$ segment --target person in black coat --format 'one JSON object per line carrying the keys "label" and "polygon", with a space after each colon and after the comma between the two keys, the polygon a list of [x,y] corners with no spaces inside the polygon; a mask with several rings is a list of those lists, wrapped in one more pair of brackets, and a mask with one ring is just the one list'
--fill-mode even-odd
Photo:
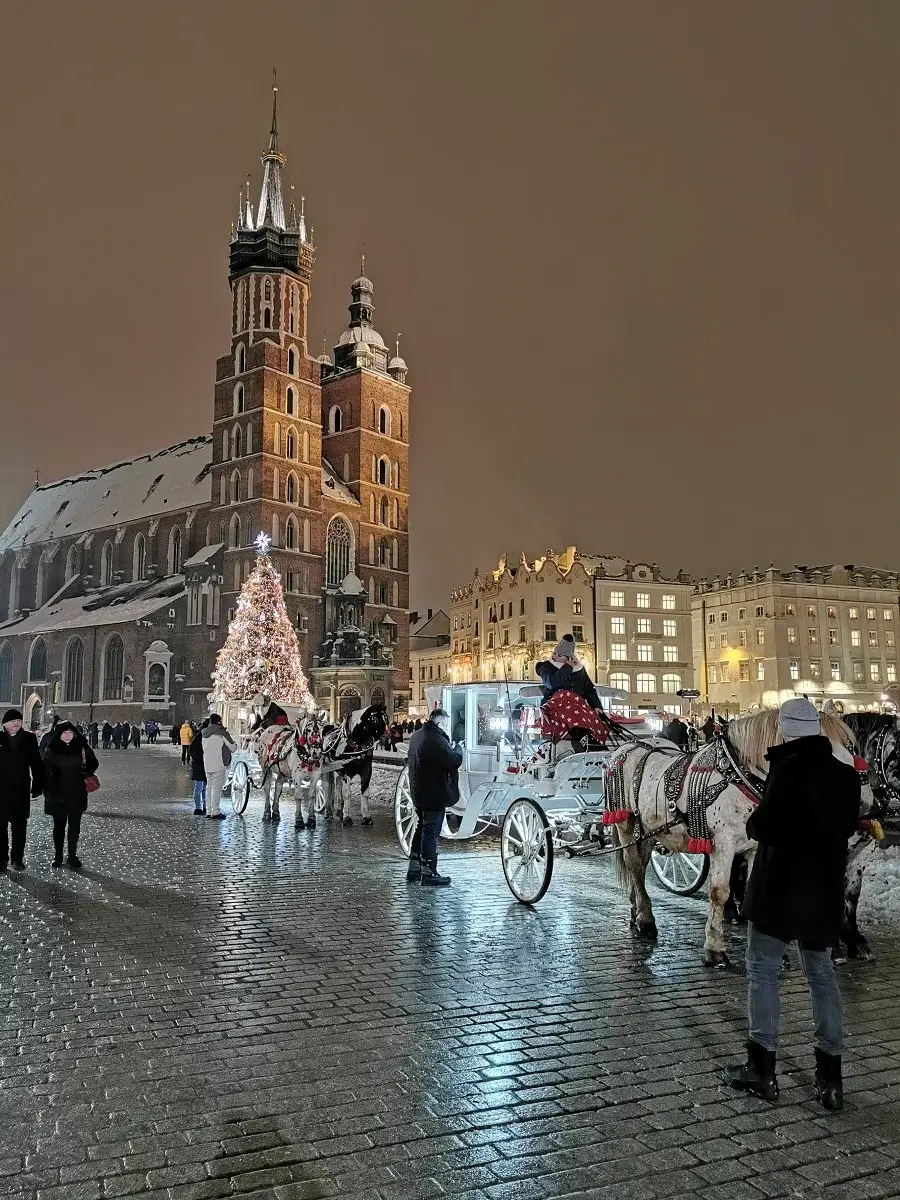
{"label": "person in black coat", "polygon": [[687,724],[679,717],[676,716],[663,728],[661,736],[674,744],[685,753],[689,748],[689,732]]}
{"label": "person in black coat", "polygon": [[193,796],[194,805],[193,814],[200,816],[205,815],[206,788],[207,780],[204,762],[202,730],[208,725],[208,720],[203,722],[201,729],[197,731],[190,745],[189,754],[191,766],[191,778],[194,783]]}
{"label": "person in black coat", "polygon": [[440,709],[436,709],[410,739],[408,757],[410,790],[417,819],[411,847],[407,882],[419,882],[425,886],[447,886],[452,880],[437,873],[437,846],[446,808],[452,806],[459,799],[458,770],[464,759],[461,750],[451,743],[448,735],[449,715]]}
{"label": "person in black coat", "polygon": [[556,691],[563,690],[571,691],[580,696],[593,708],[602,711],[602,706],[595,687],[583,665],[577,658],[575,639],[569,634],[565,634],[557,645],[550,659],[536,662],[535,670],[543,685],[543,697],[546,702]]}
{"label": "person in black coat", "polygon": [[725,1081],[731,1086],[772,1102],[778,1098],[775,1071],[779,1032],[779,980],[783,956],[790,941],[798,940],[804,972],[812,998],[815,1023],[816,1095],[825,1108],[836,1112],[843,1104],[841,1061],[843,1038],[843,1008],[830,950],[838,943],[843,910],[848,840],[857,828],[860,813],[861,785],[855,769],[835,758],[829,740],[820,734],[819,714],[811,702],[799,696],[782,704],[777,728],[785,742],[768,750],[769,771],[763,798],[747,823],[747,834],[758,842],[742,911],[749,923],[747,954],[749,1029],[746,1065],[726,1068]]}
{"label": "person in black coat", "polygon": [[92,749],[97,749],[99,742],[99,727],[97,721],[91,721],[88,726],[88,738],[89,744]]}
{"label": "person in black coat", "polygon": [[98,766],[97,758],[85,739],[71,723],[64,722],[59,725],[44,755],[45,780],[44,784],[45,812],[53,817],[53,836],[55,855],[52,865],[55,869],[63,866],[63,848],[67,837],[68,865],[75,870],[80,870],[82,864],[77,854],[82,815],[88,807],[86,777],[95,773]]}
{"label": "person in black coat", "polygon": [[[34,734],[24,729],[22,713],[14,708],[4,713],[0,735],[0,819],[3,825],[3,833],[0,842],[0,873],[5,873],[9,859],[16,870],[25,870],[24,856],[31,798],[39,796],[43,790],[44,772],[37,740]],[[8,839],[8,830],[11,835],[11,848]]]}
{"label": "person in black coat", "polygon": [[109,750],[111,746],[113,737],[113,727],[109,721],[104,721],[101,732],[101,738],[102,748],[105,750]]}

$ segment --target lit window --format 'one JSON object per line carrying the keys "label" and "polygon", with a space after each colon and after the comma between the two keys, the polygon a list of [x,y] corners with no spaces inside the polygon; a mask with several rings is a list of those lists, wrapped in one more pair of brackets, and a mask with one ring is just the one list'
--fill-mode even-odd
{"label": "lit window", "polygon": [[893,630],[887,630],[884,635],[885,646],[891,648],[895,646],[895,634]]}
{"label": "lit window", "polygon": [[866,620],[876,620],[876,609],[871,607],[866,609]]}
{"label": "lit window", "polygon": [[878,633],[877,629],[870,629],[868,632],[868,645],[871,647],[878,647]]}
{"label": "lit window", "polygon": [[707,643],[710,650],[715,650],[715,635],[711,633],[707,636]]}
{"label": "lit window", "polygon": [[610,607],[624,607],[624,592],[620,591],[612,591],[610,594]]}
{"label": "lit window", "polygon": [[682,711],[682,706],[679,704],[667,704],[663,706],[663,711],[668,714],[675,716],[679,716]]}
{"label": "lit window", "polygon": [[897,682],[897,667],[895,662],[888,662],[886,665],[886,681],[893,683]]}
{"label": "lit window", "polygon": [[718,664],[719,668],[719,681],[722,683],[729,683],[731,678],[730,673],[730,667],[728,663],[723,661]]}
{"label": "lit window", "polygon": [[557,642],[557,626],[554,624],[545,624],[544,631],[544,640],[548,642]]}
{"label": "lit window", "polygon": [[841,662],[832,660],[830,663],[830,676],[833,681],[840,681],[842,677],[841,666]]}
{"label": "lit window", "polygon": [[740,647],[747,647],[747,631],[742,628],[739,632],[738,642]]}
{"label": "lit window", "polygon": [[818,630],[815,628],[808,628],[808,640],[809,644],[813,645],[818,644],[819,639],[818,634]]}
{"label": "lit window", "polygon": [[785,607],[785,616],[796,616],[795,608],[794,604],[787,604]]}
{"label": "lit window", "polygon": [[789,675],[791,680],[799,680],[799,662],[791,660],[789,664]]}
{"label": "lit window", "polygon": [[853,678],[854,682],[860,683],[864,681],[864,667],[862,662],[853,662]]}
{"label": "lit window", "polygon": [[637,676],[637,691],[641,693],[651,693],[656,691],[656,678],[654,674],[648,673],[639,673]]}
{"label": "lit window", "polygon": [[584,629],[582,625],[572,625],[572,634],[576,643],[584,643]]}
{"label": "lit window", "polygon": [[830,628],[828,632],[829,642],[830,645],[839,645],[839,639],[838,630],[835,628]]}
{"label": "lit window", "polygon": [[549,614],[555,613],[555,597],[551,596],[546,596],[546,609],[545,611]]}
{"label": "lit window", "polygon": [[663,646],[663,662],[675,662],[679,661],[678,656],[679,651],[677,645],[667,644]]}
{"label": "lit window", "polygon": [[728,646],[728,635],[725,631],[720,634],[720,643],[723,648]]}
{"label": "lit window", "polygon": [[637,618],[637,632],[640,634],[649,634],[652,632],[651,627],[651,618]]}
{"label": "lit window", "polygon": [[573,597],[572,604],[572,609],[573,615],[582,615],[582,599],[579,597]]}
{"label": "lit window", "polygon": [[636,608],[650,609],[650,593],[637,593],[636,598]]}
{"label": "lit window", "polygon": [[676,598],[674,594],[663,594],[662,599],[662,610],[675,610],[676,606]]}
{"label": "lit window", "polygon": [[681,688],[681,677],[677,674],[663,674],[662,679],[662,692],[668,694],[676,694]]}
{"label": "lit window", "polygon": [[627,643],[613,642],[610,648],[610,658],[614,660],[618,660],[622,661],[627,660],[628,656]]}
{"label": "lit window", "polygon": [[675,619],[663,619],[663,636],[673,638],[677,636],[677,627]]}
{"label": "lit window", "polygon": [[626,692],[630,690],[630,678],[627,673],[619,672],[611,672],[609,675],[609,687]]}
{"label": "lit window", "polygon": [[520,644],[524,644],[526,640],[526,628],[524,625],[520,625],[519,630],[519,637],[518,639]]}
{"label": "lit window", "polygon": [[857,620],[859,615],[859,611],[857,607],[851,606],[849,609],[849,619],[853,620]]}
{"label": "lit window", "polygon": [[810,679],[816,681],[821,680],[822,674],[821,661],[816,659],[810,659]]}
{"label": "lit window", "polygon": [[870,665],[870,678],[872,682],[880,682],[881,678],[881,666],[880,662],[872,662]]}
{"label": "lit window", "polygon": [[612,617],[610,620],[611,634],[615,635],[624,636],[626,631],[625,628],[625,617]]}
{"label": "lit window", "polygon": [[811,618],[815,618],[817,614],[816,609],[814,605],[807,605],[807,616]]}
{"label": "lit window", "polygon": [[757,681],[765,681],[765,664],[764,660],[756,660],[756,675]]}
{"label": "lit window", "polygon": [[638,644],[637,649],[637,661],[642,662],[652,662],[652,645],[648,644]]}
{"label": "lit window", "polygon": [[764,616],[764,606],[758,605],[755,610],[755,614],[758,619]]}
{"label": "lit window", "polygon": [[739,608],[738,613],[738,620],[744,620],[746,616],[746,608]]}
{"label": "lit window", "polygon": [[717,663],[709,664],[708,670],[709,672],[709,684],[718,684],[718,676]]}
{"label": "lit window", "polygon": [[889,608],[885,608],[883,611],[883,621],[893,621],[893,610]]}
{"label": "lit window", "polygon": [[861,645],[861,634],[859,629],[852,629],[850,634],[851,640],[851,646],[858,647]]}
{"label": "lit window", "polygon": [[828,620],[829,619],[836,619],[837,615],[836,606],[828,606],[826,610]]}
{"label": "lit window", "polygon": [[748,682],[750,678],[750,665],[749,660],[742,660],[739,664],[739,681],[744,682]]}
{"label": "lit window", "polygon": [[787,629],[787,639],[788,643],[796,643],[798,639],[797,638],[797,632],[796,627],[790,626]]}

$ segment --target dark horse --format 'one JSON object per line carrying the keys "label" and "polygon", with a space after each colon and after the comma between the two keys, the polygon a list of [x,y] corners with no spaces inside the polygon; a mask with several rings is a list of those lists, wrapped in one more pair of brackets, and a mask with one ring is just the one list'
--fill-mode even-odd
{"label": "dark horse", "polygon": [[[368,810],[367,794],[372,775],[374,747],[384,735],[388,726],[387,712],[383,705],[371,705],[350,715],[338,726],[326,726],[323,732],[323,761],[325,765],[324,778],[340,781],[336,816],[346,828],[353,825],[350,813],[350,785],[353,778],[359,779],[362,825],[370,827],[373,823]],[[333,810],[333,787],[327,787],[328,802],[324,816],[331,817]],[[347,760],[337,769],[329,770],[327,765],[343,759]]]}

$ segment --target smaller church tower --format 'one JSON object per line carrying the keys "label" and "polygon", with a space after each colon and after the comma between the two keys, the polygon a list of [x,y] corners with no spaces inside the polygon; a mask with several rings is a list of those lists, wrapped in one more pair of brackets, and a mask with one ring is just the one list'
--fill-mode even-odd
{"label": "smaller church tower", "polygon": [[242,192],[229,250],[229,280],[232,296],[231,351],[217,363],[212,479],[212,534],[225,545],[224,562],[223,609],[233,609],[242,583],[252,569],[254,539],[263,531],[272,539],[271,557],[283,580],[288,612],[297,630],[303,657],[308,662],[322,640],[322,546],[321,403],[318,362],[308,354],[307,318],[315,250],[307,227],[304,201],[285,203],[283,180],[284,156],[279,148],[277,79],[273,85],[272,116],[268,145],[261,158],[262,184],[255,213],[249,190]]}

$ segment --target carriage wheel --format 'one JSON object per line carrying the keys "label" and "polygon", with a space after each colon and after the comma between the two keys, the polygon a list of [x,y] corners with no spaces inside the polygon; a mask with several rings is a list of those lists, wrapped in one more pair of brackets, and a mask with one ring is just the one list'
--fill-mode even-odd
{"label": "carriage wheel", "polygon": [[655,846],[651,855],[651,860],[656,877],[665,889],[675,894],[689,896],[698,892],[707,879],[710,867],[709,856],[702,854],[691,854],[668,850],[660,846]]}
{"label": "carriage wheel", "polygon": [[408,857],[410,853],[416,821],[416,814],[413,806],[409,782],[409,768],[404,768],[400,775],[395,789],[394,806],[395,824],[399,843],[404,854]]}
{"label": "carriage wheel", "polygon": [[532,905],[540,900],[547,890],[552,876],[554,856],[552,833],[543,810],[535,801],[523,798],[513,802],[504,819],[501,832],[501,856],[504,873],[509,888],[520,903]]}
{"label": "carriage wheel", "polygon": [[231,784],[230,797],[233,810],[236,815],[242,815],[247,807],[251,787],[247,765],[243,762],[238,762],[234,768]]}

